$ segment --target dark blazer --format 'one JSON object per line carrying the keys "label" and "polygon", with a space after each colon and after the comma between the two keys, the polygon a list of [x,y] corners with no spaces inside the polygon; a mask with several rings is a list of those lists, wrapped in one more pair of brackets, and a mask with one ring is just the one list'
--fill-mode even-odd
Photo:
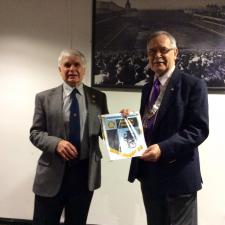
{"label": "dark blazer", "polygon": [[[185,74],[177,69],[176,68],[169,82],[156,118],[155,124],[150,145],[151,144],[159,144],[161,151],[161,156],[159,162],[145,162],[137,158],[132,159],[128,181],[133,182],[137,178],[145,184],[149,185],[149,190],[156,194],[178,194],[191,193],[201,189],[202,180],[200,170],[198,147],[207,137],[209,132],[208,121],[208,107],[207,88],[204,81],[193,76]],[[153,78],[148,85],[143,86],[140,111],[141,116],[143,116],[144,108],[148,101],[153,82]]]}
{"label": "dark blazer", "polygon": [[[33,121],[33,124],[30,130],[30,139],[33,144],[42,151],[41,155],[38,162],[33,188],[34,193],[40,195],[40,196],[51,197],[57,194],[60,188],[64,174],[65,162],[55,151],[58,142],[63,139],[67,139],[66,134],[63,117],[63,86],[61,86],[42,92],[36,95],[35,104],[35,109]],[[100,162],[102,155],[99,146],[99,136],[101,133],[100,124],[98,116],[99,115],[108,113],[106,98],[105,94],[99,91],[84,85],[84,91],[86,99],[87,109],[87,116],[89,136],[90,153],[89,158],[89,173],[88,182],[89,190],[92,191],[100,186],[101,180],[101,168]]]}

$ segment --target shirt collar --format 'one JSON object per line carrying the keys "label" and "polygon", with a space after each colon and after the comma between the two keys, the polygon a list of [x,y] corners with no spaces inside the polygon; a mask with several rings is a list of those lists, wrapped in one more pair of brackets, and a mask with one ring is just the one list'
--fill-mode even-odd
{"label": "shirt collar", "polygon": [[155,75],[155,79],[158,77],[159,80],[161,85],[164,86],[169,78],[171,77],[175,69],[175,66],[174,66],[168,70],[164,75],[160,76]]}
{"label": "shirt collar", "polygon": [[[63,86],[63,91],[65,96],[69,96],[73,90],[75,88],[73,87],[72,87],[66,83],[64,81]],[[84,94],[83,83],[82,83],[77,86],[76,87],[77,91],[78,89],[79,94],[83,96]]]}

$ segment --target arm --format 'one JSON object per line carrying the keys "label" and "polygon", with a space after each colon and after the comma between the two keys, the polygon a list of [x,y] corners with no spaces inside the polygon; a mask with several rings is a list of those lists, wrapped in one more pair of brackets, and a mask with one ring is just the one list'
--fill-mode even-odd
{"label": "arm", "polygon": [[37,94],[35,98],[35,107],[32,126],[30,129],[30,141],[38,148],[43,151],[46,151],[51,153],[55,153],[55,150],[58,143],[61,139],[57,137],[48,135],[47,126],[47,121],[46,117],[47,117],[45,108],[43,104],[44,100],[44,96],[39,95]]}
{"label": "arm", "polygon": [[199,79],[192,88],[189,95],[188,106],[184,116],[182,125],[181,125],[179,130],[172,136],[164,141],[158,143],[161,151],[161,159],[167,161],[175,160],[180,157],[182,157],[189,153],[198,147],[207,137],[209,132],[208,115],[208,103],[207,88],[205,82]]}
{"label": "arm", "polygon": [[103,105],[102,110],[102,114],[108,114],[109,113],[107,103],[107,99],[105,94],[104,93],[103,100]]}
{"label": "arm", "polygon": [[[102,108],[102,114],[101,112],[102,115],[107,114],[109,113],[107,103],[107,99],[105,94],[103,93]],[[101,139],[105,139],[103,137],[102,130],[102,126],[100,126],[100,130],[99,135],[101,138]]]}
{"label": "arm", "polygon": [[44,106],[44,101],[45,97],[39,94],[40,95],[36,95],[35,102],[35,108],[32,127],[31,126],[30,133],[30,141],[39,149],[45,152],[50,152],[48,153],[54,154],[57,152],[62,158],[67,159],[65,160],[71,159],[77,156],[77,152],[75,148],[71,143],[56,136],[50,135],[49,136],[49,132],[47,128],[47,120],[46,109]]}

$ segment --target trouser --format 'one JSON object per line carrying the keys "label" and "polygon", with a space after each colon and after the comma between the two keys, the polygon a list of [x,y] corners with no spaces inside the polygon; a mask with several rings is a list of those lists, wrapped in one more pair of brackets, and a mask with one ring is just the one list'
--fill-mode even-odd
{"label": "trouser", "polygon": [[197,192],[189,194],[174,196],[167,195],[163,195],[157,196],[149,192],[148,186],[141,184],[141,188],[147,217],[147,224],[150,225],[197,225]]}
{"label": "trouser", "polygon": [[93,192],[89,191],[88,188],[87,177],[88,179],[88,160],[84,160],[75,165],[71,166],[67,165],[65,171],[65,173],[61,189],[57,195],[53,197],[44,197],[35,195],[35,199],[33,221],[33,225],[56,225],[60,224],[60,220],[63,208],[65,212],[65,225],[86,225],[86,222],[91,201],[92,200]]}

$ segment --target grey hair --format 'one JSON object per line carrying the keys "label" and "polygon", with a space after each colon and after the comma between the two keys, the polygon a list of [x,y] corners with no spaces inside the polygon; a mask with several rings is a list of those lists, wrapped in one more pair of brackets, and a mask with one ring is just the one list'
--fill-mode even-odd
{"label": "grey hair", "polygon": [[73,56],[77,56],[81,58],[82,64],[85,68],[86,64],[86,60],[85,57],[83,53],[76,49],[66,49],[64,50],[60,53],[60,54],[58,58],[58,66],[61,66],[62,64],[63,59],[64,57]]}
{"label": "grey hair", "polygon": [[163,35],[167,36],[169,38],[171,45],[172,48],[177,48],[176,40],[175,37],[168,32],[166,31],[157,31],[152,34],[151,35],[148,40],[147,43],[147,49],[149,48],[149,44],[151,40],[158,36]]}

